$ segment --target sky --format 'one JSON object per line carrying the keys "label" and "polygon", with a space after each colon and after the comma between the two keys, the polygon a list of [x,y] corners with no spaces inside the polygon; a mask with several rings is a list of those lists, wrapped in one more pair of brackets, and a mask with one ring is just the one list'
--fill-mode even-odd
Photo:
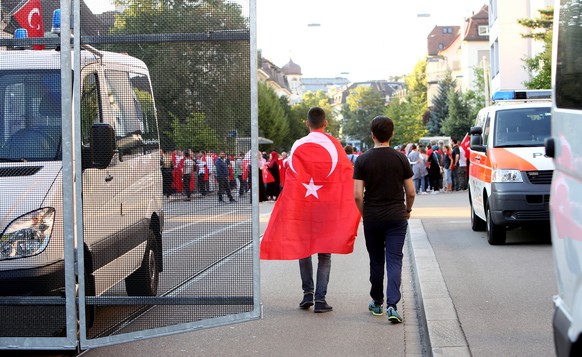
{"label": "sky", "polygon": [[[434,26],[461,25],[466,17],[481,9],[488,0],[360,0],[347,2],[335,0],[256,0],[257,14],[257,46],[262,52],[262,56],[281,68],[291,59],[302,68],[303,78],[326,77],[344,77],[353,82],[360,81],[385,79],[410,73],[417,62],[426,56],[427,36]],[[84,0],[95,14],[114,8],[108,0]],[[236,0],[247,7],[250,0]],[[430,15],[420,17],[419,14]]]}

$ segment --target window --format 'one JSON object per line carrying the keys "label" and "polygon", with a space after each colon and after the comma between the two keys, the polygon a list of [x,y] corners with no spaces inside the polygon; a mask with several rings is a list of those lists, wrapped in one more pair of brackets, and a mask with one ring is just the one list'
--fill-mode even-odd
{"label": "window", "polygon": [[[582,15],[582,10],[578,3],[570,6],[561,6],[560,13],[559,32],[557,49],[555,88],[556,106],[560,108],[582,110],[582,68],[579,54],[582,49],[582,28],[579,23]],[[580,1],[572,1],[577,3]]]}
{"label": "window", "polygon": [[491,51],[490,55],[491,65],[491,78],[495,77],[499,72],[499,48],[498,40],[496,40],[492,45],[490,49]]}
{"label": "window", "polygon": [[488,26],[484,25],[480,25],[479,27],[478,25],[478,32],[479,36],[488,36],[489,33],[488,30],[489,29]]}
{"label": "window", "polygon": [[96,73],[91,73],[83,78],[83,86],[81,90],[81,140],[84,145],[89,144],[90,135],[90,131],[92,124],[100,122],[99,100],[99,96],[97,82],[97,77]]}

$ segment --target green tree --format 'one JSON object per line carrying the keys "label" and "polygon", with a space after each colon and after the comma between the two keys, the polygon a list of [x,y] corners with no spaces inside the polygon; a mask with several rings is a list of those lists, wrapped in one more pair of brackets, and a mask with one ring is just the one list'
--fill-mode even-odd
{"label": "green tree", "polygon": [[288,134],[281,143],[280,151],[289,151],[295,141],[309,133],[309,131],[305,124],[306,116],[309,107],[303,102],[290,106],[287,97],[280,97],[281,105],[285,112],[288,119],[288,123],[289,129]]}
{"label": "green tree", "polygon": [[273,146],[268,148],[278,147],[284,142],[289,130],[289,121],[285,111],[275,91],[267,85],[259,82],[258,85],[258,113],[259,135],[260,136],[270,139],[274,142]]}
{"label": "green tree", "polygon": [[[235,130],[242,136],[250,136],[250,44],[246,41],[186,41],[182,42],[140,43],[106,46],[110,50],[127,53],[144,61],[149,68],[157,106],[160,130],[163,134],[162,141],[173,142],[171,125],[175,117],[184,124],[192,113],[204,113],[204,122],[216,132],[218,137],[225,138],[228,132]],[[241,5],[223,0],[204,0],[200,1],[174,0],[117,0],[116,4],[126,6],[126,11],[116,15],[115,24],[110,33],[114,35],[157,34],[163,33],[182,34],[202,34],[226,31],[248,31],[248,20],[243,16]]]}
{"label": "green tree", "polygon": [[[330,100],[326,93],[319,89],[316,93],[309,91],[304,94],[302,99],[303,104],[307,106],[307,110],[312,107],[317,106],[322,108],[325,112],[328,123],[326,131],[332,135],[337,138],[339,134],[340,130],[340,124],[338,121],[334,111],[333,111]],[[304,116],[306,119],[307,112],[305,110]]]}
{"label": "green tree", "polygon": [[171,131],[166,134],[174,139],[174,142],[177,148],[188,149],[192,149],[193,151],[208,150],[214,150],[219,148],[221,143],[216,133],[211,127],[207,125],[203,113],[193,113],[185,119],[185,121],[180,120],[177,116],[172,115],[173,119],[170,126]]}
{"label": "green tree", "polygon": [[424,123],[424,119],[428,116],[427,101],[426,61],[427,60],[419,60],[415,66],[412,73],[406,77],[405,86],[407,93],[406,97],[403,101],[395,100],[391,101],[385,111],[386,115],[394,120],[395,124],[395,135],[391,141],[391,145],[405,144],[418,141],[418,139],[427,133]]}
{"label": "green tree", "polygon": [[342,115],[344,119],[343,128],[343,133],[351,140],[357,140],[361,141],[368,147],[372,147],[373,143],[370,130],[370,122],[375,116],[384,114],[385,106],[385,101],[383,95],[369,87],[357,86],[347,98],[346,103],[342,110]]}
{"label": "green tree", "polygon": [[448,100],[448,96],[450,89],[456,87],[456,82],[452,76],[452,71],[447,70],[443,79],[438,82],[438,93],[432,101],[433,107],[432,107],[427,125],[427,129],[430,135],[434,136],[438,136],[442,134],[441,127],[443,120],[449,115]]}
{"label": "green tree", "polygon": [[538,54],[531,58],[524,58],[525,67],[530,74],[532,80],[523,83],[529,89],[547,89],[551,88],[551,70],[552,48],[553,30],[552,32],[553,22],[553,6],[548,8],[538,10],[539,17],[531,19],[518,19],[518,23],[532,31],[521,36],[525,38],[531,38],[535,40],[543,42],[543,50]]}
{"label": "green tree", "polygon": [[442,133],[448,136],[462,139],[469,130],[474,119],[470,117],[470,109],[464,97],[453,87],[449,89],[448,97],[448,104],[449,112],[447,117],[442,121]]}

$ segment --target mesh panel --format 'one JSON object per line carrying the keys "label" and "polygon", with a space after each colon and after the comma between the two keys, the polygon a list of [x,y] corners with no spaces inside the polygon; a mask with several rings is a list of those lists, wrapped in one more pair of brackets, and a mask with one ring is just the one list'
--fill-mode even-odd
{"label": "mesh panel", "polygon": [[[251,124],[249,1],[116,1],[118,7],[102,0],[80,2],[81,63],[79,108],[80,118],[74,120],[74,128],[80,135],[81,157],[74,161],[82,168],[82,233],[76,244],[82,253],[87,336],[91,339],[245,313],[255,310],[249,159]],[[18,230],[22,234],[37,234],[32,241],[41,248],[26,259],[14,256],[16,234],[2,234],[1,295],[16,297],[11,305],[7,297],[1,309],[0,336],[54,336],[62,333],[65,323],[63,263],[62,142],[59,39],[47,34],[44,38],[0,41],[6,47],[0,53],[0,217],[1,229]],[[59,5],[58,1],[42,1],[42,15],[45,31],[49,31],[53,12]],[[34,266],[40,269],[27,285],[23,274],[14,273]],[[19,25],[13,18],[3,33],[9,37]],[[20,215],[24,215],[19,225],[8,225]],[[30,49],[38,43],[45,47],[42,51]],[[20,5],[2,1],[2,8]],[[50,234],[50,240],[44,244],[41,239]],[[37,320],[40,313],[50,319]],[[103,7],[116,10],[100,13]]]}

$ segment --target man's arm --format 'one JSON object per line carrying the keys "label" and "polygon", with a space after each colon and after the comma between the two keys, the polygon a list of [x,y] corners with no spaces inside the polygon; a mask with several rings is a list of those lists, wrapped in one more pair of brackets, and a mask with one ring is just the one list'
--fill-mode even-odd
{"label": "man's arm", "polygon": [[363,180],[359,180],[355,179],[354,182],[354,196],[357,207],[360,212],[361,215],[363,215],[363,200],[364,182]]}
{"label": "man's arm", "polygon": [[409,178],[404,181],[404,187],[406,198],[406,204],[407,218],[410,218],[410,213],[412,210],[413,205],[415,198],[415,193],[414,184],[412,178]]}

